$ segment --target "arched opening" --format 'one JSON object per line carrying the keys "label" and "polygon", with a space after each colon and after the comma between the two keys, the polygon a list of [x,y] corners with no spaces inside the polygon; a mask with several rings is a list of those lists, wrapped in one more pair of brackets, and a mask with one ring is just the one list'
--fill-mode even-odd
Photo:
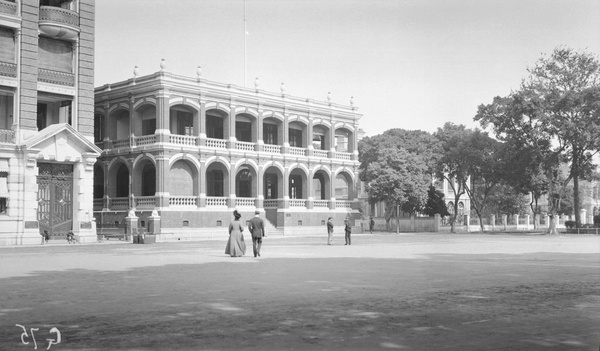
{"label": "arched opening", "polygon": [[282,145],[283,143],[281,139],[282,135],[280,131],[282,128],[282,124],[280,120],[272,117],[268,117],[263,120],[263,138],[264,144],[275,145]]}
{"label": "arched opening", "polygon": [[339,200],[347,200],[351,199],[351,191],[349,185],[350,183],[351,185],[351,180],[349,181],[347,176],[343,173],[339,173],[341,174],[338,174],[335,180],[335,198]]}
{"label": "arched opening", "polygon": [[353,152],[353,146],[352,133],[346,129],[342,128],[335,131],[335,147],[336,151],[341,152]]}
{"label": "arched opening", "polygon": [[191,108],[187,106],[183,105],[177,105],[170,108],[169,113],[170,133],[180,135],[192,136],[196,135],[194,125],[194,115],[198,113]]}
{"label": "arched opening", "polygon": [[269,167],[265,170],[264,177],[264,199],[277,199],[283,196],[283,191],[281,188],[283,184],[282,180],[283,176],[280,170],[276,167]]}
{"label": "arched opening", "polygon": [[302,170],[297,168],[293,170],[290,174],[289,179],[289,199],[306,199],[307,197],[306,191],[307,187],[305,183],[306,181],[306,175]]}
{"label": "arched opening", "polygon": [[99,166],[95,166],[94,169],[94,180],[93,195],[94,199],[96,199],[103,198],[105,194],[104,193],[104,170]]}
{"label": "arched opening", "polygon": [[257,134],[255,130],[255,126],[256,120],[254,116],[244,113],[236,115],[235,129],[236,135],[236,140],[244,142],[253,142],[257,140]]}
{"label": "arched opening", "polygon": [[330,197],[330,187],[329,176],[325,171],[319,170],[314,174],[312,182],[313,182],[313,196],[315,200],[328,200]]}
{"label": "arched opening", "polygon": [[244,167],[237,173],[236,178],[236,197],[255,197],[256,189],[255,184],[255,175],[252,169]]}
{"label": "arched opening", "polygon": [[141,107],[137,110],[137,115],[140,122],[135,125],[136,126],[135,135],[138,136],[151,135],[155,134],[156,128],[156,106],[148,104]]}
{"label": "arched opening", "polygon": [[304,138],[306,127],[305,125],[295,121],[289,123],[288,135],[289,137],[289,143],[291,147],[297,147],[301,148],[306,147],[304,140]]}
{"label": "arched opening", "polygon": [[206,112],[206,133],[208,138],[219,139],[224,139],[224,130],[225,132],[224,124],[228,115],[224,112],[216,109],[211,109]]}
{"label": "arched opening", "polygon": [[223,163],[215,162],[210,164],[207,168],[206,175],[206,182],[207,196],[222,197],[229,193],[229,187],[227,186],[229,181],[227,169]]}
{"label": "arched opening", "polygon": [[128,139],[130,134],[130,118],[129,111],[122,109],[118,109],[111,114],[110,119],[114,123],[110,123],[110,129],[108,132],[110,140],[121,140]]}
{"label": "arched opening", "polygon": [[312,143],[315,150],[328,150],[330,147],[330,141],[328,137],[328,128],[322,125],[314,125],[313,128],[313,139]]}
{"label": "arched opening", "polygon": [[116,173],[116,192],[115,197],[129,197],[129,169],[125,164],[121,164],[118,169]]}
{"label": "arched opening", "polygon": [[177,196],[192,196],[197,194],[197,170],[190,163],[183,160],[179,160],[174,162],[169,172],[169,175],[166,180],[166,188],[170,195]]}
{"label": "arched opening", "polygon": [[142,168],[141,196],[154,196],[156,192],[156,173],[155,166],[150,162],[146,162]]}

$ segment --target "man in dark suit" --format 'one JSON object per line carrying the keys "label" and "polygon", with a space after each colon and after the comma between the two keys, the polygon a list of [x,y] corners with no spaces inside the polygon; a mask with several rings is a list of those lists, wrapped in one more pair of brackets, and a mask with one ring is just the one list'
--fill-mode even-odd
{"label": "man in dark suit", "polygon": [[264,223],[260,216],[260,212],[255,210],[255,216],[250,220],[249,227],[250,232],[252,237],[254,257],[260,256],[260,250],[262,243],[262,237],[264,237]]}

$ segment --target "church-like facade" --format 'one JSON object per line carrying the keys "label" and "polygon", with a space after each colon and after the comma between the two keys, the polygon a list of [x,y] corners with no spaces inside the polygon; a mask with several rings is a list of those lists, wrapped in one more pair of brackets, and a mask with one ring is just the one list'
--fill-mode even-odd
{"label": "church-like facade", "polygon": [[191,240],[228,225],[233,209],[238,209],[249,220],[257,209],[271,226],[280,230],[282,234],[320,230],[329,216],[341,224],[345,218],[358,217],[358,157],[357,142],[359,114],[352,101],[347,105],[335,104],[328,95],[325,102],[288,95],[283,88],[277,93],[260,90],[257,80],[253,89],[210,81],[202,78],[200,68],[194,78],[170,74],[162,60],[160,72],[140,77],[136,68],[132,79],[95,88],[95,142],[102,152],[94,169],[94,214],[98,228],[136,228],[141,231],[157,234],[158,241]]}

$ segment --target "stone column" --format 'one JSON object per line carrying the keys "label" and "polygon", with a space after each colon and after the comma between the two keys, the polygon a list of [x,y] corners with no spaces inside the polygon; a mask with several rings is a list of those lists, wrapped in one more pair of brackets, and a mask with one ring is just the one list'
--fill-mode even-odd
{"label": "stone column", "polygon": [[259,109],[257,121],[257,138],[255,150],[258,152],[260,152],[264,150],[264,129],[263,124],[264,118],[264,114],[263,110],[259,108]]}
{"label": "stone column", "polygon": [[126,226],[126,234],[129,235],[133,235],[138,233],[138,218],[133,210],[130,210],[125,218]]}
{"label": "stone column", "polygon": [[496,227],[495,222],[496,222],[496,218],[495,214],[491,214],[493,215],[490,215],[490,226],[493,231],[495,231]]}
{"label": "stone column", "polygon": [[[508,224],[508,215],[504,214],[503,216],[502,214],[502,224],[505,231],[507,230]],[[517,223],[518,225],[518,222]]]}
{"label": "stone column", "polygon": [[466,232],[470,232],[470,215],[466,214],[465,216],[464,214],[464,219],[466,230]]}
{"label": "stone column", "polygon": [[228,126],[228,135],[227,148],[230,149],[235,149],[237,140],[236,135],[236,119],[235,112],[236,106],[232,104],[230,106],[230,114],[228,120],[229,121]]}
{"label": "stone column", "polygon": [[165,207],[169,207],[170,199],[170,194],[166,188],[166,179],[169,173],[168,164],[169,159],[167,155],[160,155],[156,157],[156,192],[155,194],[156,198],[156,202],[155,206],[160,208]]}
{"label": "stone column", "polygon": [[313,136],[313,120],[310,112],[309,111],[308,116],[307,137],[307,156],[310,157],[314,155]]}
{"label": "stone column", "polygon": [[587,224],[586,222],[587,214],[587,210],[585,209],[581,209],[580,212],[581,221],[582,223],[580,224],[584,225],[582,224]]}
{"label": "stone column", "polygon": [[526,216],[525,214],[526,222],[526,229],[529,230],[530,228],[530,216],[528,213]]}
{"label": "stone column", "polygon": [[199,141],[199,145],[202,146],[206,145],[207,132],[206,129],[206,102],[202,100],[202,96],[200,96],[199,101],[200,105],[200,109],[198,119]]}
{"label": "stone column", "polygon": [[206,199],[207,195],[206,194],[207,191],[206,186],[207,188],[206,181],[206,167],[204,162],[201,162],[200,165],[199,175],[198,179],[199,199],[197,205],[197,206],[201,208],[205,208],[206,206]]}
{"label": "stone column", "polygon": [[148,230],[149,234],[160,234],[161,232],[161,219],[157,211],[153,209],[151,216],[148,217]]}
{"label": "stone column", "polygon": [[549,228],[550,226],[550,217],[551,216],[547,215],[546,214],[545,219],[546,228]]}
{"label": "stone column", "polygon": [[284,115],[283,128],[283,139],[282,154],[287,154],[289,151],[290,146],[289,143],[289,116],[286,112]]}

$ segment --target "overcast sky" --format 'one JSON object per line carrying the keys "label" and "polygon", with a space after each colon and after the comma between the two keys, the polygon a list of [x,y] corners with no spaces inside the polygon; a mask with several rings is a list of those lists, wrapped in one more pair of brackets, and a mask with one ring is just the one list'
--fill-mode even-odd
{"label": "overcast sky", "polygon": [[160,59],[165,58],[169,72],[196,77],[196,66],[202,66],[203,77],[210,80],[253,87],[255,77],[259,77],[260,89],[278,92],[283,81],[287,94],[325,101],[329,91],[335,103],[348,104],[352,95],[361,114],[360,126],[371,136],[392,128],[417,129],[433,132],[447,121],[475,127],[473,120],[478,104],[491,102],[494,96],[509,94],[527,74],[526,68],[559,45],[600,54],[600,0],[260,0],[246,0],[246,35],[244,31],[244,0],[98,0],[96,4],[96,86],[131,78],[134,66],[139,66],[141,76],[159,71]]}

